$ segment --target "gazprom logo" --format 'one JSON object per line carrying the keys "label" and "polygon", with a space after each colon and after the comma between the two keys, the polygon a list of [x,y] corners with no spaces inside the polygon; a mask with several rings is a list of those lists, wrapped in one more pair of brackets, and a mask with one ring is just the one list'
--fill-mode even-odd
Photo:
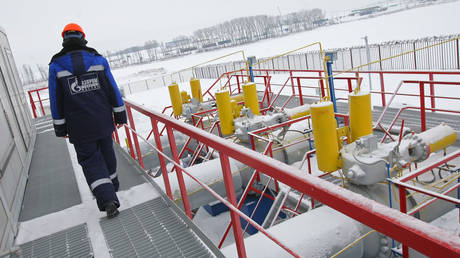
{"label": "gazprom logo", "polygon": [[68,78],[68,83],[71,94],[73,95],[100,89],[100,83],[99,85],[98,75],[95,73],[88,73],[90,74],[86,74],[79,76],[75,76]]}

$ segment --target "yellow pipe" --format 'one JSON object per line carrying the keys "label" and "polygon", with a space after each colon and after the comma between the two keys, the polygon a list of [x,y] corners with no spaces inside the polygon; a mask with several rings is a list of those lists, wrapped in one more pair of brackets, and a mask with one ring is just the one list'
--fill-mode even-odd
{"label": "yellow pipe", "polygon": [[288,116],[290,120],[305,116],[310,115],[311,111],[310,110],[310,105],[306,104],[302,105],[291,109],[285,108],[284,111]]}
{"label": "yellow pipe", "polygon": [[443,123],[443,124],[437,126],[433,128],[419,134],[418,135],[424,142],[430,146],[430,152],[435,152],[445,148],[452,144],[456,141],[456,134],[454,130],[449,126]]}
{"label": "yellow pipe", "polygon": [[234,100],[231,100],[232,111],[233,115],[234,118],[238,118],[240,115],[240,114],[242,107],[241,105],[238,105],[238,102]]}
{"label": "yellow pipe", "polygon": [[237,103],[243,101],[244,101],[244,97],[243,94],[238,94],[230,96],[231,101],[236,101]]}
{"label": "yellow pipe", "polygon": [[243,85],[244,103],[245,107],[250,108],[253,114],[256,115],[260,115],[260,112],[258,99],[256,85],[255,83],[247,83]]}
{"label": "yellow pipe", "polygon": [[349,94],[349,106],[350,122],[350,126],[351,142],[353,142],[359,138],[373,133],[372,121],[371,98],[370,93],[353,92]]}
{"label": "yellow pipe", "polygon": [[216,102],[219,116],[221,129],[223,135],[229,135],[234,133],[233,116],[232,108],[229,95],[230,95],[228,90],[224,90],[226,91],[220,91],[216,92],[215,97],[216,95]]}
{"label": "yellow pipe", "polygon": [[174,116],[178,117],[179,116],[182,114],[182,106],[181,93],[179,92],[179,88],[178,84],[174,82],[170,85],[168,87],[171,103],[171,104],[173,108]]}
{"label": "yellow pipe", "polygon": [[199,79],[194,79],[193,77],[190,81],[191,90],[192,94],[192,98],[195,98],[197,101],[202,102],[203,102],[202,92],[201,88],[201,84]]}
{"label": "yellow pipe", "polygon": [[333,106],[332,102],[326,101],[328,102],[321,102],[312,104],[310,108],[312,117],[314,139],[316,148],[318,168],[322,171],[327,172],[331,172],[336,171],[339,167],[339,152],[336,128],[337,124],[335,119]]}

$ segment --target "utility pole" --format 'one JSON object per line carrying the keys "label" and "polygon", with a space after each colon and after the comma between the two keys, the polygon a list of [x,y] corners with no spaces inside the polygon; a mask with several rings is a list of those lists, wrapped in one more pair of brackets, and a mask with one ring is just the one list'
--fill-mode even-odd
{"label": "utility pole", "polygon": [[[370,51],[369,45],[368,42],[368,37],[367,34],[364,38],[363,36],[364,42],[365,40],[366,51],[368,67],[368,71],[372,70],[371,69],[371,65],[369,63],[371,62]],[[373,90],[372,83],[371,73],[368,73],[369,84],[369,88],[371,92]]]}

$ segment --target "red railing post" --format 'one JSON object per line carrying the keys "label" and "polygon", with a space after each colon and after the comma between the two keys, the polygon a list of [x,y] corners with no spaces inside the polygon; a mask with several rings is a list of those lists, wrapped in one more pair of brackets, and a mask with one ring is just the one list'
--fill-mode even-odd
{"label": "red railing post", "polygon": [[238,93],[241,93],[241,90],[239,78],[238,74],[235,75],[236,78],[238,90]]}
{"label": "red railing post", "polygon": [[120,142],[118,132],[117,124],[114,124],[114,133],[115,139],[118,145],[120,145]]}
{"label": "red railing post", "polygon": [[322,77],[322,73],[320,70],[319,75],[320,79],[319,80],[320,82],[320,86],[322,97],[325,97],[326,96],[324,86],[324,82],[322,78],[320,77]]}
{"label": "red railing post", "polygon": [[[430,94],[431,108],[434,109],[435,109],[435,91],[434,84],[432,83],[430,83]],[[429,81],[434,81],[434,77],[433,73],[429,73]],[[435,112],[435,110],[432,110],[432,112]]]}
{"label": "red railing post", "polygon": [[136,130],[135,125],[132,114],[131,108],[130,106],[126,106],[126,109],[128,116],[129,123],[132,130],[133,139],[135,146],[137,154],[139,165],[144,169],[145,169],[142,155],[139,144],[138,137]]}
{"label": "red railing post", "polygon": [[294,85],[293,76],[292,78],[293,74],[292,71],[289,72],[290,76],[292,91],[292,95],[295,95],[295,89]]}
{"label": "red railing post", "polygon": [[[406,194],[406,189],[405,187],[400,185],[399,188],[400,206],[400,211],[403,213],[407,213]],[[408,251],[408,247],[405,245],[401,243],[402,247],[402,250],[403,258],[408,258],[409,256]]]}
{"label": "red railing post", "polygon": [[37,93],[39,101],[43,116],[45,116],[45,113],[43,105],[41,98],[40,93],[38,90]]}
{"label": "red railing post", "polygon": [[420,96],[420,100],[421,124],[421,132],[425,131],[426,129],[426,113],[425,100],[424,83],[422,82],[420,82],[419,87]]}
{"label": "red railing post", "polygon": [[299,95],[300,105],[301,105],[305,104],[303,103],[303,99],[301,87],[300,79],[298,76],[297,80]]}
{"label": "red railing post", "polygon": [[[182,170],[179,166],[175,165],[174,165],[177,177],[183,203],[185,212],[186,215],[191,219],[193,218],[186,188],[182,172]],[[171,151],[174,161],[178,164],[180,164],[180,160],[179,160],[177,148],[173,132],[171,128],[166,125],[165,124]]]}
{"label": "red railing post", "polygon": [[34,118],[37,118],[36,109],[36,108],[33,98],[31,94],[31,91],[28,91],[28,93],[32,109]]}
{"label": "red railing post", "polygon": [[[158,157],[160,162],[160,166],[162,170],[162,174],[166,192],[168,196],[173,201],[173,197],[169,180],[168,172],[166,166],[165,158],[159,153],[158,152]],[[152,118],[151,119],[152,129],[154,136],[155,141],[157,148],[160,152],[163,152],[163,150],[159,133],[158,126],[158,122]]]}
{"label": "red railing post", "polygon": [[347,79],[348,85],[348,90],[350,94],[352,91],[352,85],[351,78],[349,78]]}
{"label": "red railing post", "polygon": [[383,72],[379,72],[380,78],[381,94],[382,106],[385,107],[386,105],[386,98],[384,82]]}
{"label": "red railing post", "polygon": [[125,126],[125,132],[128,142],[128,146],[131,157],[135,160],[136,160],[136,158],[133,147],[131,139],[130,132],[127,126],[125,124],[124,128]]}
{"label": "red railing post", "polygon": [[[228,200],[233,206],[237,207],[236,195],[234,189],[234,185],[228,157],[226,154],[221,152],[220,154],[219,152],[225,186]],[[239,215],[234,211],[230,209],[231,220],[232,220],[235,242],[237,247],[238,257],[246,257],[246,252],[245,248],[243,235]]]}

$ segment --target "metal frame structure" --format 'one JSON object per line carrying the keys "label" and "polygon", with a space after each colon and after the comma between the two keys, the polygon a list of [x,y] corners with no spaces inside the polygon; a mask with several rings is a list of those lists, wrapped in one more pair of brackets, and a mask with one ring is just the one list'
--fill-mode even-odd
{"label": "metal frame structure", "polygon": [[[173,152],[173,160],[169,159],[175,165],[183,203],[186,214],[191,218],[191,212],[186,189],[183,179],[184,173],[201,183],[183,168],[179,164],[178,155],[173,132],[175,130],[188,136],[218,151],[221,159],[224,180],[227,190],[228,202],[216,196],[220,200],[230,208],[232,216],[232,223],[239,256],[245,258],[244,246],[239,219],[241,217],[251,222],[247,216],[238,212],[233,184],[228,158],[232,158],[257,169],[261,172],[285,184],[366,225],[422,253],[429,255],[434,255],[446,257],[456,257],[460,252],[460,242],[452,242],[452,235],[431,225],[347,190],[316,177],[308,175],[301,177],[292,172],[293,168],[285,164],[271,159],[265,156],[232,143],[227,140],[199,129],[146,108],[127,99],[126,104],[130,118],[130,125],[138,157],[141,155],[138,141],[139,135],[135,132],[134,121],[132,117],[132,109],[150,118],[153,124],[161,123],[165,125]],[[158,151],[161,147],[158,128],[153,128],[157,146],[152,146]],[[166,192],[170,192],[169,180],[165,168],[162,169]],[[201,184],[206,190],[211,189],[202,183]],[[260,226],[253,225],[258,229],[263,230]],[[165,160],[166,154],[160,154]]]}
{"label": "metal frame structure", "polygon": [[[214,110],[208,111],[195,115],[194,126],[184,123],[173,118],[148,109],[129,100],[125,100],[129,121],[129,126],[125,126],[125,130],[130,156],[139,162],[140,167],[144,168],[143,160],[139,142],[139,138],[146,141],[148,145],[158,152],[166,193],[169,198],[173,198],[166,165],[166,160],[174,164],[174,169],[177,175],[185,214],[191,218],[192,214],[184,181],[184,174],[195,180],[204,188],[209,191],[219,200],[229,207],[231,213],[232,223],[239,257],[245,257],[243,234],[239,221],[240,217],[246,220],[252,225],[270,238],[292,255],[298,256],[278,240],[271,236],[249,217],[238,210],[241,203],[237,204],[233,185],[233,181],[228,158],[232,158],[256,169],[255,174],[262,173],[297,190],[304,195],[310,196],[311,200],[316,200],[392,238],[425,254],[447,257],[459,256],[460,250],[460,243],[451,241],[452,235],[426,223],[419,220],[327,182],[319,178],[308,175],[301,177],[292,172],[292,167],[272,159],[264,155],[232,143],[225,139],[210,133],[218,124],[213,124],[208,132],[204,131],[202,115]],[[392,99],[387,105],[385,95],[391,95],[412,96],[420,98],[420,107],[408,107],[401,109],[397,116],[388,130],[391,130],[400,113],[407,109],[412,108],[434,111],[447,111],[435,108],[435,98],[441,98],[455,100],[460,100],[460,98],[439,96],[435,96],[434,85],[439,84],[447,84],[460,85],[460,83],[440,82],[432,80],[433,76],[438,74],[449,75],[460,75],[460,72],[399,72],[380,71],[371,73],[379,74],[381,81],[381,90],[370,92],[381,96],[383,107],[391,105]],[[199,153],[204,146],[219,152],[223,173],[223,178],[227,192],[228,201],[219,196],[180,165],[179,159],[187,148],[188,143],[194,140],[200,143],[194,153]],[[311,87],[306,85],[301,85],[302,79],[313,79],[318,80],[319,86],[323,82],[322,71],[262,70],[255,69],[256,77],[263,78],[266,88],[261,105],[267,100],[266,111],[272,107],[285,86],[291,81],[292,95],[283,106],[295,96],[303,100],[304,95],[301,89]],[[424,74],[430,77],[430,81],[403,81],[400,86],[404,83],[419,85],[420,95],[400,93],[396,91],[392,93],[385,91],[384,83],[384,76],[390,74]],[[133,109],[151,120],[152,129],[147,138],[153,135],[155,139],[155,145],[148,143],[146,139],[137,133],[133,113]],[[219,80],[227,76],[227,81],[223,87],[237,86],[232,90],[241,92],[240,79],[245,77],[242,69],[240,74],[223,74],[205,93],[212,97],[211,90],[217,84]],[[270,84],[270,72],[288,72],[290,75],[274,99]],[[175,143],[174,130],[189,136],[186,146],[179,153]],[[160,138],[164,130],[167,133],[172,153],[172,159],[164,154]],[[356,77],[338,77],[334,79],[347,80],[348,87],[344,89],[334,89],[351,92],[353,79],[359,83],[361,79],[356,71]],[[424,95],[424,88],[425,84],[430,84],[430,95]],[[293,73],[313,73],[320,76],[300,76]],[[115,140],[120,144],[118,129],[114,135]],[[425,98],[429,97],[431,108],[426,107]],[[31,92],[28,92],[33,110],[34,103]],[[267,143],[269,147],[263,154],[270,154],[271,144]],[[315,150],[305,153],[310,165],[309,157]],[[426,124],[426,116],[421,116],[422,124]],[[345,119],[348,120],[345,115],[335,114]],[[252,132],[251,136],[264,131]],[[230,82],[235,77],[236,85]],[[39,101],[44,113],[42,100]],[[160,130],[158,124],[165,126]],[[257,72],[266,74],[257,76]],[[162,112],[168,111],[168,106]],[[41,89],[37,89],[37,95]],[[323,93],[325,89],[321,87]],[[456,113],[460,112],[449,110]]]}

